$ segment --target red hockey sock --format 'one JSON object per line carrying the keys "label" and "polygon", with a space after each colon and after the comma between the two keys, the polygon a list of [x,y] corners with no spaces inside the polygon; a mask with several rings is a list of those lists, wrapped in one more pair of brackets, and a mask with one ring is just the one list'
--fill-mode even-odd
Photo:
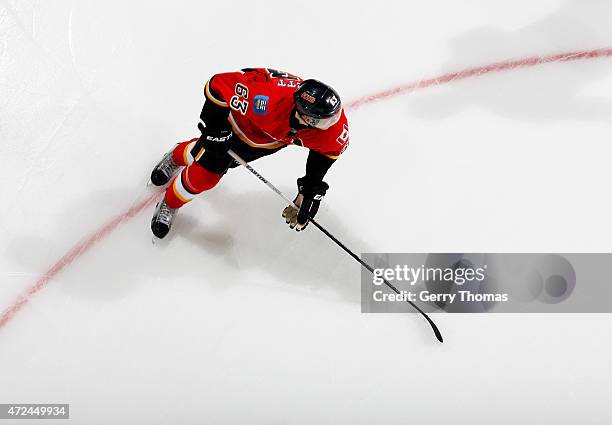
{"label": "red hockey sock", "polygon": [[193,157],[191,157],[191,150],[195,144],[198,140],[198,137],[190,140],[177,144],[174,149],[172,153],[173,160],[179,165],[184,166],[190,165],[193,161]]}
{"label": "red hockey sock", "polygon": [[223,175],[214,173],[209,171],[197,163],[192,163],[176,176],[170,186],[166,189],[165,200],[169,207],[174,208],[179,208],[194,198],[197,194],[215,187]]}

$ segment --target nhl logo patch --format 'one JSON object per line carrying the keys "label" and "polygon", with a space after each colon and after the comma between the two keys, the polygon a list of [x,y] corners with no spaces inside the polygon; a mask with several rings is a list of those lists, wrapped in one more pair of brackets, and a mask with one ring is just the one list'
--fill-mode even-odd
{"label": "nhl logo patch", "polygon": [[253,110],[255,114],[266,114],[269,102],[269,97],[264,95],[257,95],[254,97],[253,104]]}

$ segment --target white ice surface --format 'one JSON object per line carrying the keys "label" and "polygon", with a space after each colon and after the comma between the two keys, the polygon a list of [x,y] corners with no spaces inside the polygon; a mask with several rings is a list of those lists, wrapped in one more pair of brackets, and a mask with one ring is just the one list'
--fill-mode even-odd
{"label": "white ice surface", "polygon": [[[302,234],[289,231],[279,215],[284,205],[246,170],[236,169],[216,188],[183,209],[168,244],[152,246],[149,228],[152,207],[120,227],[60,273],[0,330],[0,402],[71,402],[71,424],[610,424],[611,315],[434,315],[447,340],[439,345],[424,322],[414,315],[363,315],[359,306],[359,267],[313,228]],[[330,82],[346,101],[419,79],[505,59],[612,46],[612,5],[609,1],[547,0],[522,4],[508,0],[355,2],[155,1],[0,0],[0,279],[0,311],[9,306],[76,243],[141,198],[150,168],[173,143],[195,136],[204,81],[213,73],[248,66],[270,66]],[[330,189],[318,218],[357,252],[607,252],[611,251],[612,58],[548,65],[470,79],[373,104],[349,114],[352,145],[329,173]],[[257,168],[290,195],[303,169],[306,151],[295,147],[256,162]]]}

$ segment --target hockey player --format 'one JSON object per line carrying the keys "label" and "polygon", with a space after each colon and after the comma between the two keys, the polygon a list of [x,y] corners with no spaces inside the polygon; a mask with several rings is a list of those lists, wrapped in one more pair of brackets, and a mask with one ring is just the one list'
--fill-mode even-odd
{"label": "hockey player", "polygon": [[215,74],[205,85],[205,101],[198,126],[201,132],[201,137],[180,143],[164,156],[152,171],[151,182],[157,186],[163,186],[173,179],[167,188],[163,200],[158,203],[151,224],[152,231],[156,237],[163,238],[168,234],[178,209],[191,200],[198,194],[214,187],[228,170],[239,165],[228,154],[229,148],[247,162],[272,154],[291,144],[309,148],[305,175],[297,179],[298,193],[294,202],[299,210],[289,205],[283,210],[282,215],[289,227],[298,231],[302,230],[308,225],[308,217],[314,217],[329,186],[322,180],[331,166],[348,145],[348,124],[337,92],[323,83],[313,79],[303,80],[295,75],[264,68],[248,68],[237,72]]}

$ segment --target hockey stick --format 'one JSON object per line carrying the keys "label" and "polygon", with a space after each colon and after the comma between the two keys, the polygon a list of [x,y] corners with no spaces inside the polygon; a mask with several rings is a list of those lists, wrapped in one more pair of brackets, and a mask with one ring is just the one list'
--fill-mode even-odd
{"label": "hockey stick", "polygon": [[[233,151],[228,149],[228,154],[233,158],[241,165],[247,169],[290,205],[299,210],[299,208],[277,188]],[[308,218],[310,222],[335,243],[354,259],[373,274],[375,269],[365,262],[347,247],[326,229],[312,218]],[[420,308],[416,304],[409,300],[405,300],[425,318],[431,327],[438,341],[442,343],[443,342],[443,338],[438,328],[431,318]],[[397,294],[401,292],[393,285],[385,279],[383,278],[384,283]]]}

